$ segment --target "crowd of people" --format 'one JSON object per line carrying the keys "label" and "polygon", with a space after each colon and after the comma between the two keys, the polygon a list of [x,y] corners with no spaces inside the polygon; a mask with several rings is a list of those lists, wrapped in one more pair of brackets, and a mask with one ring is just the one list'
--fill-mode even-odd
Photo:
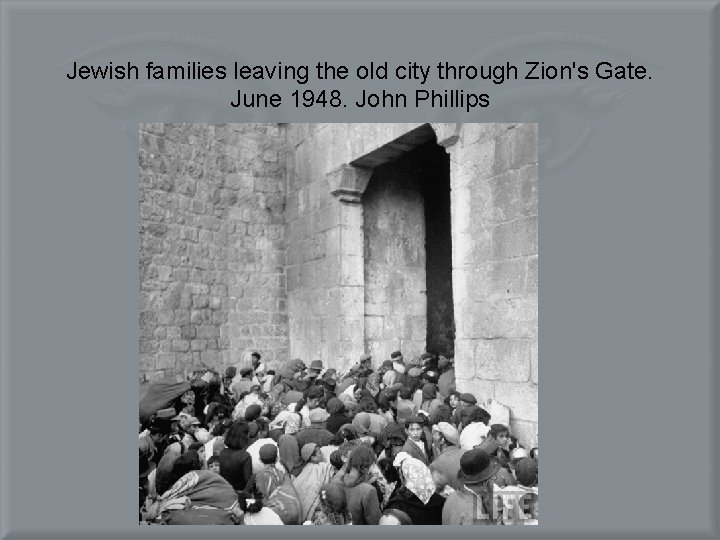
{"label": "crowd of people", "polygon": [[253,353],[251,366],[228,368],[224,375],[210,371],[194,377],[188,391],[141,423],[139,439],[139,519],[144,524],[341,525],[418,525],[537,524],[538,515],[538,448],[522,448],[506,424],[496,423],[474,394],[456,392],[453,359],[426,353],[406,363],[399,350],[374,370],[371,356],[365,355],[344,375],[314,360],[309,366],[295,358],[276,370],[267,369],[259,353]]}

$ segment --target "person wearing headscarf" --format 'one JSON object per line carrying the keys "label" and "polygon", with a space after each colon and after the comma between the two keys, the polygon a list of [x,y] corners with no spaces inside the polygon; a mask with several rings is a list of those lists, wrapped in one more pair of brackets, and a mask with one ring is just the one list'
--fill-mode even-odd
{"label": "person wearing headscarf", "polygon": [[399,470],[402,486],[388,503],[386,509],[394,508],[404,512],[411,518],[413,525],[442,525],[442,513],[445,499],[436,493],[436,486],[429,468],[419,460],[411,457],[406,452],[402,452],[396,456],[393,464]]}
{"label": "person wearing headscarf", "polygon": [[293,480],[293,484],[295,487],[300,499],[302,510],[301,522],[311,521],[319,504],[320,490],[321,486],[329,482],[331,478],[332,466],[325,459],[318,445],[314,443],[307,443],[302,447],[301,452],[302,465],[300,470]]}
{"label": "person wearing headscarf", "polygon": [[412,520],[409,515],[402,511],[397,509],[391,508],[393,509],[386,509],[383,513],[380,519],[379,525],[389,526],[398,525],[413,525]]}
{"label": "person wearing headscarf", "polygon": [[288,471],[290,475],[294,476],[301,470],[302,464],[299,445],[296,438],[292,435],[284,434],[278,440],[277,445],[279,453],[279,457],[280,463],[284,466],[286,471]]}

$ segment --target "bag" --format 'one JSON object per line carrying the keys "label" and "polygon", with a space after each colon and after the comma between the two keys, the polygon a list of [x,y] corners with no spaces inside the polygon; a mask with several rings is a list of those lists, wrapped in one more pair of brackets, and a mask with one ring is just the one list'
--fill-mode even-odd
{"label": "bag", "polygon": [[276,489],[265,502],[265,506],[273,510],[280,518],[285,525],[300,525],[302,510],[298,494],[288,477],[287,477],[283,484],[279,485]]}

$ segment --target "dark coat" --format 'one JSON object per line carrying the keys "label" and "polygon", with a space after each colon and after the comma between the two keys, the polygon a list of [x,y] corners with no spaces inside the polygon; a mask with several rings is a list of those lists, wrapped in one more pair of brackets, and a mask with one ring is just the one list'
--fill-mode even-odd
{"label": "dark coat", "polygon": [[387,504],[386,509],[394,508],[402,511],[408,514],[412,521],[412,525],[442,525],[442,519],[443,507],[445,503],[445,499],[437,493],[433,494],[427,504],[423,504],[421,500],[413,493],[405,487],[401,487]]}
{"label": "dark coat", "polygon": [[326,429],[319,427],[312,427],[304,428],[295,434],[300,450],[305,444],[314,443],[321,447],[329,445],[334,437],[332,433]]}
{"label": "dark coat", "polygon": [[419,460],[427,466],[429,466],[430,461],[428,455],[424,454],[416,444],[412,440],[408,439],[402,448],[402,451],[407,452],[410,456]]}
{"label": "dark coat", "polygon": [[244,450],[239,450],[224,448],[219,455],[220,475],[230,483],[236,491],[244,490],[248,481],[252,475],[252,457]]}

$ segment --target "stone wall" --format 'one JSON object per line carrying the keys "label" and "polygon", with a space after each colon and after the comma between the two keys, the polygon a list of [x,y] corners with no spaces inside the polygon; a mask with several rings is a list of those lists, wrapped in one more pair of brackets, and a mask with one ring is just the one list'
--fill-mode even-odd
{"label": "stone wall", "polygon": [[183,376],[201,363],[219,369],[247,358],[250,350],[258,350],[271,364],[287,356],[288,342],[285,270],[285,130],[273,124],[201,125],[196,124],[143,124],[140,128],[140,380]]}
{"label": "stone wall", "polygon": [[537,124],[464,124],[458,142],[451,147],[451,167],[453,250],[453,280],[456,328],[456,369],[458,389],[472,392],[482,399],[493,398],[511,407],[511,428],[524,443],[536,442],[538,413],[538,209]]}
{"label": "stone wall", "polygon": [[411,163],[393,163],[376,167],[362,198],[365,248],[364,260],[365,296],[365,350],[378,360],[388,359],[394,350],[402,350],[406,356],[417,355],[425,349],[427,323],[426,308],[425,203],[416,169]]}

